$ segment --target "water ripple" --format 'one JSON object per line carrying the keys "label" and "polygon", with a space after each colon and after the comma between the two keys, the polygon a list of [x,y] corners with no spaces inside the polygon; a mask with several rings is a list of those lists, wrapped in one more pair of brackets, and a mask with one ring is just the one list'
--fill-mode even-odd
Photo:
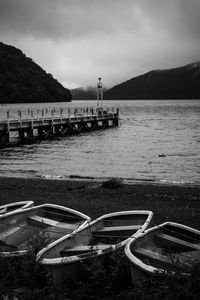
{"label": "water ripple", "polygon": [[[1,167],[0,176],[6,176],[44,176],[55,179],[73,178],[108,178],[115,177],[136,182],[155,182],[176,184],[187,184],[200,183],[199,173],[200,157],[199,145],[200,141],[198,131],[200,127],[199,115],[200,107],[200,101],[167,101],[152,101],[128,101],[106,102],[104,106],[118,106],[120,109],[120,126],[107,130],[101,130],[51,141],[44,141],[39,144],[5,149],[0,149],[0,165]],[[82,106],[92,106],[92,102],[78,102],[71,103],[54,104],[54,107],[65,106],[75,107]],[[15,105],[15,109],[23,108],[23,104]],[[165,157],[159,157],[159,153],[165,153]],[[26,104],[23,109],[28,109]],[[45,107],[51,104],[44,104]],[[6,109],[10,109],[10,105]]]}

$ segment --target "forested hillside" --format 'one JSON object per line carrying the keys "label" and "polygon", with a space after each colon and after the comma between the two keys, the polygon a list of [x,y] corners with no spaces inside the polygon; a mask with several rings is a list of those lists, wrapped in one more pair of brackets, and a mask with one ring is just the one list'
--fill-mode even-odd
{"label": "forested hillside", "polygon": [[81,88],[76,88],[71,90],[71,92],[73,100],[95,100],[96,98],[97,93],[96,88],[90,87],[85,87],[87,88],[79,87]]}
{"label": "forested hillside", "polygon": [[200,99],[200,62],[196,62],[182,67],[170,69],[162,70],[157,70],[151,71],[143,75],[135,77],[116,86],[106,91],[105,95],[105,99]]}
{"label": "forested hillside", "polygon": [[26,57],[26,55],[20,50],[12,46],[10,46],[0,42],[0,103],[23,103],[42,102],[67,102],[71,101],[71,94],[69,90],[65,88],[50,74],[45,71],[30,58]]}

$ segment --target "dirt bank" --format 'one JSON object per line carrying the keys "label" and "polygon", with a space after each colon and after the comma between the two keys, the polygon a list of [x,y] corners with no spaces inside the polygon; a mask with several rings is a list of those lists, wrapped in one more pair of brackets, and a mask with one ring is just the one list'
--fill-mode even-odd
{"label": "dirt bank", "polygon": [[33,200],[36,205],[44,203],[54,203],[76,209],[94,218],[106,213],[122,210],[132,210],[139,209],[152,210],[154,213],[153,223],[158,224],[168,220],[177,222],[194,227],[200,230],[200,187],[172,186],[144,184],[126,185],[110,185],[103,187],[102,183],[93,181],[72,181],[74,180],[65,181],[38,179],[6,178],[0,178],[0,204],[25,200]]}

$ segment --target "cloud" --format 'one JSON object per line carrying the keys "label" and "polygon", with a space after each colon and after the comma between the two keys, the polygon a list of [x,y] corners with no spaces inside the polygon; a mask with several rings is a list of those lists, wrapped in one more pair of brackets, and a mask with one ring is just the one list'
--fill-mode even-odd
{"label": "cloud", "polygon": [[0,20],[1,30],[12,31],[17,32],[15,33],[32,35],[36,37],[46,37],[54,39],[73,38],[98,34],[111,34],[114,32],[127,31],[136,32],[144,30],[146,20],[148,20],[148,25],[155,29],[158,28],[175,32],[187,35],[188,33],[199,36],[199,30],[200,20],[199,16],[200,4],[200,0],[167,0],[169,1],[161,0],[102,0],[100,1],[94,0],[16,0],[0,0]]}
{"label": "cloud", "polygon": [[[37,37],[47,37],[57,39],[70,38],[89,35],[99,33],[111,33],[122,26],[124,28],[129,27],[129,20],[132,18],[129,10],[125,9],[126,5],[124,6],[123,1],[108,1],[86,0],[82,1],[72,0],[14,0],[0,0],[0,20],[1,28],[17,32],[20,34],[30,34]],[[127,5],[130,5],[131,1],[127,0]]]}
{"label": "cloud", "polygon": [[164,68],[183,65],[199,59],[200,47],[200,20],[199,16],[200,6],[200,0],[103,0],[99,1],[94,0],[0,0],[0,32],[3,42],[11,44],[19,48],[60,81],[64,83],[73,82],[79,85],[92,85],[98,76],[102,76],[107,85],[113,85],[153,69],[158,68]]}

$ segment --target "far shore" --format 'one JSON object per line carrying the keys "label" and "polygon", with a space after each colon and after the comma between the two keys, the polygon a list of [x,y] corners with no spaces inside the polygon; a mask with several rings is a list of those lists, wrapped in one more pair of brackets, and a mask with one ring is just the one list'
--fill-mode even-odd
{"label": "far shore", "polygon": [[154,212],[153,225],[161,224],[166,221],[171,221],[181,223],[195,228],[200,230],[200,186],[192,186],[158,185],[149,183],[141,184],[120,184],[104,186],[101,181],[87,180],[54,180],[40,179],[6,178],[0,177],[0,205],[12,202],[27,200],[33,200],[36,205],[47,203],[53,203],[69,207],[80,211],[88,215],[93,219],[110,212],[125,210],[150,210]]}

